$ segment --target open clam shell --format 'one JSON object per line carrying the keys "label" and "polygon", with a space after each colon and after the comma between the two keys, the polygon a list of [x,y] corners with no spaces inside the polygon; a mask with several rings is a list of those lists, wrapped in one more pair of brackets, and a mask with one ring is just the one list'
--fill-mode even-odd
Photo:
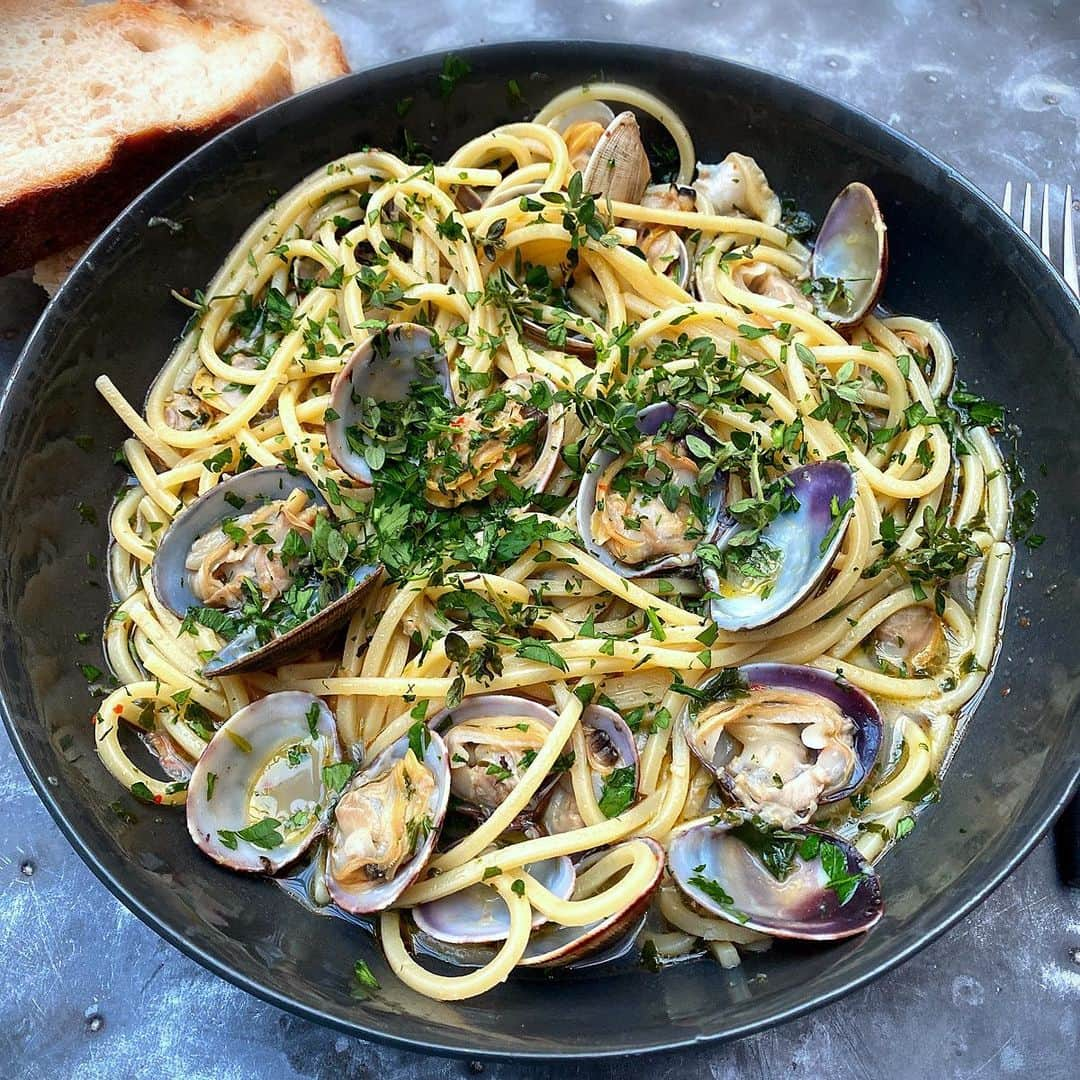
{"label": "open clam shell", "polygon": [[[413,910],[413,917],[418,929],[437,940],[453,944],[462,944],[501,941],[507,937],[510,927],[509,909],[497,891],[485,885],[478,884],[446,897],[420,905]],[[568,899],[572,893],[576,876],[573,864],[568,856],[560,856],[524,866],[525,871],[561,899]],[[541,914],[535,914],[532,926],[537,929],[547,921]]]}
{"label": "open clam shell", "polygon": [[[601,449],[594,454],[579,485],[576,505],[577,527],[587,550],[606,566],[628,579],[667,570],[691,567],[697,563],[696,545],[691,545],[688,549],[632,563],[624,561],[608,550],[608,546],[596,539],[593,524],[594,512],[600,509],[606,474],[619,455],[615,450]],[[709,540],[718,532],[726,519],[724,509],[726,477],[718,473],[709,486],[705,501],[710,519],[702,524],[701,543]],[[636,424],[638,432],[645,438],[655,436],[672,423],[679,413],[678,407],[665,403],[657,403],[647,407],[639,413]]]}
{"label": "open clam shell", "polygon": [[380,911],[391,905],[422,872],[433,851],[446,814],[450,790],[448,752],[440,736],[424,729],[422,756],[416,754],[408,734],[389,747],[353,777],[336,804],[329,839],[326,866],[326,885],[331,898],[341,909],[357,915]]}
{"label": "open clam shell", "polygon": [[190,572],[185,568],[186,559],[195,540],[218,527],[223,520],[255,511],[270,501],[286,499],[293,491],[303,490],[313,505],[326,509],[326,501],[314,482],[304,474],[293,474],[283,467],[263,467],[244,472],[220,483],[192,502],[176,517],[160,540],[151,567],[151,578],[155,594],[177,617],[183,617],[190,608],[201,603],[192,588]]}
{"label": "open clam shell", "polygon": [[[160,541],[151,566],[151,581],[157,597],[176,615],[182,619],[190,609],[204,604],[193,589],[193,572],[187,568],[187,559],[196,541],[219,528],[226,519],[236,519],[276,501],[284,501],[297,489],[307,493],[309,504],[328,512],[326,501],[310,477],[281,467],[262,467],[245,472],[220,483],[193,502],[176,517]],[[205,675],[222,676],[266,667],[305,649],[345,622],[362,598],[364,589],[376,580],[381,569],[373,564],[354,567],[349,587],[302,624],[261,644],[254,630],[241,631],[202,667]]]}
{"label": "open clam shell", "polygon": [[[526,967],[560,967],[580,960],[604,948],[636,927],[651,901],[663,873],[665,857],[663,848],[651,838],[643,837],[626,842],[647,845],[650,855],[655,861],[655,873],[640,892],[629,900],[625,907],[608,918],[583,926],[571,926],[545,927],[532,935],[519,966]],[[602,857],[607,851],[600,851],[582,858],[576,866],[579,876]]]}
{"label": "open clam shell", "polygon": [[[633,805],[638,797],[640,781],[639,754],[633,733],[619,713],[605,706],[591,705],[584,710],[581,720],[594,796],[603,809],[605,790],[613,777],[620,781],[616,790],[630,794],[627,806]],[[545,804],[541,822],[549,834],[556,834],[583,827],[584,823],[578,810],[572,783],[565,775],[553,789]],[[626,769],[632,769],[632,783],[625,785]],[[611,816],[615,816],[615,810],[608,807]]]}
{"label": "open clam shell", "polygon": [[607,125],[596,144],[582,173],[583,190],[598,197],[620,202],[639,203],[651,180],[651,167],[642,142],[639,125],[632,111],[627,110],[619,114]]}
{"label": "open clam shell", "polygon": [[[543,490],[558,466],[566,419],[566,407],[555,399],[556,388],[547,378],[530,373],[522,373],[503,381],[495,394],[477,401],[449,418],[444,443],[436,440],[425,476],[425,498],[434,505],[449,508],[502,497],[502,479],[530,494]],[[448,444],[451,448],[448,454],[441,454],[441,448]]]}
{"label": "open clam shell", "polygon": [[[732,699],[733,708],[769,702],[775,697],[778,704],[762,724],[762,734],[767,736],[769,727],[779,724],[778,734],[785,735],[800,727],[801,746],[818,752],[807,756],[813,769],[825,749],[839,765],[837,781],[819,788],[828,774],[823,765],[821,779],[806,788],[795,787],[792,793],[807,792],[807,806],[792,808],[802,811],[803,820],[820,805],[836,802],[851,796],[866,780],[877,759],[882,740],[883,722],[877,706],[864,692],[826,671],[813,667],[776,663],[756,663],[737,668],[744,690]],[[721,703],[685,713],[684,730],[690,749],[717,778],[723,791],[734,801],[751,801],[749,793],[759,788],[779,798],[784,792],[784,784],[777,786],[775,779],[764,775],[761,784],[742,787],[728,766],[743,749],[723,725],[708,724],[710,713],[725,706]],[[826,739],[818,729],[823,719],[838,713],[847,728],[847,734],[831,733]],[[773,762],[766,767],[764,751],[759,756],[763,774],[777,767]],[[746,809],[762,813],[763,805],[748,805]],[[701,689],[707,693],[713,683],[706,683]],[[741,781],[754,780],[753,776],[742,775]],[[790,782],[801,784],[801,778],[790,778]],[[775,806],[788,805],[777,800]],[[745,714],[738,719],[748,722]]]}
{"label": "open clam shell", "polygon": [[[456,800],[455,805],[487,817],[514,788],[527,767],[530,754],[535,754],[558,718],[552,709],[531,699],[510,695],[492,694],[469,697],[453,708],[440,711],[428,721],[429,728],[440,733],[448,746],[450,789]],[[559,778],[554,773],[540,788],[530,805],[535,809]]]}
{"label": "open clam shell", "polygon": [[634,769],[634,799],[637,795],[639,778],[639,757],[637,745],[631,730],[618,712],[606,706],[590,705],[584,710],[581,720],[586,747],[586,753],[593,781],[593,787],[598,801],[603,797],[605,778],[617,770],[630,768]]}
{"label": "open clam shell", "polygon": [[928,675],[932,677],[941,674],[949,660],[950,650],[943,621],[928,604],[916,604],[895,611],[876,627],[872,635],[872,655],[882,669],[890,675],[903,677]]}
{"label": "open clam shell", "polygon": [[829,302],[817,310],[820,317],[838,327],[855,325],[873,308],[883,288],[888,266],[888,247],[886,226],[875,196],[865,184],[854,182],[844,188],[833,202],[819,231],[811,259],[811,277],[838,282],[843,288],[831,290]]}
{"label": "open clam shell", "polygon": [[[753,629],[771,623],[790,611],[815,590],[830,566],[842,541],[853,507],[856,486],[854,473],[848,465],[839,461],[823,461],[800,466],[787,475],[788,492],[798,503],[798,509],[782,513],[762,530],[762,541],[777,551],[780,557],[779,569],[770,581],[754,580],[749,588],[722,578],[717,569],[711,565],[703,567],[702,580],[712,594],[709,606],[710,618],[723,630]],[[718,537],[717,546],[723,550],[738,528],[733,526]]]}
{"label": "open clam shell", "polygon": [[641,234],[637,245],[644,255],[649,266],[658,274],[669,277],[684,289],[688,288],[692,270],[692,261],[685,243],[673,229],[657,227],[648,230]]}
{"label": "open clam shell", "polygon": [[[794,851],[790,872],[781,880],[774,876],[757,852],[731,831],[738,826],[722,823],[691,826],[671,839],[668,846],[668,866],[674,880],[687,897],[712,915],[773,936],[811,940],[838,940],[872,929],[884,912],[880,882],[876,874],[851,844],[826,832],[808,828],[790,830]],[[797,854],[805,843],[814,847],[813,856]]]}
{"label": "open clam shell", "polygon": [[396,323],[360,343],[331,384],[331,407],[336,417],[326,421],[325,432],[328,448],[336,464],[349,476],[367,485],[372,484],[372,471],[359,445],[350,436],[350,428],[355,428],[361,420],[363,403],[369,399],[378,402],[405,401],[415,385],[434,385],[440,387],[447,400],[453,400],[450,376],[445,355],[440,350],[430,329],[412,323]]}
{"label": "open clam shell", "polygon": [[[542,438],[536,448],[534,463],[526,472],[514,479],[521,489],[531,492],[543,491],[559,463],[566,421],[566,412],[563,405],[554,402],[541,418]],[[509,394],[519,394],[527,399],[533,387],[543,385],[553,397],[556,392],[556,386],[545,378],[529,373],[524,373],[507,380],[500,389]]]}
{"label": "open clam shell", "polygon": [[189,783],[186,805],[187,828],[195,844],[214,861],[233,870],[273,874],[298,858],[325,829],[325,812],[335,793],[328,785],[324,768],[342,760],[334,716],[322,700],[306,693],[286,691],[269,695],[238,711],[217,731],[195,765]]}

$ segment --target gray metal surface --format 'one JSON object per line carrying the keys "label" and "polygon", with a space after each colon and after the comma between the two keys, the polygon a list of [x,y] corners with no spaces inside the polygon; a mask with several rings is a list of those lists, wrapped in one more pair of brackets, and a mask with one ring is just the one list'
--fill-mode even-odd
{"label": "gray metal surface", "polygon": [[[342,35],[354,68],[410,54],[515,38],[613,38],[681,47],[737,59],[801,80],[871,112],[948,160],[997,199],[1005,180],[1080,180],[1080,7],[1075,0],[1027,4],[976,0],[894,0],[893,4],[810,0],[704,0],[700,2],[544,0],[402,2],[398,0],[335,1],[324,8]],[[0,740],[0,943],[5,975],[0,986],[0,1077],[293,1077],[448,1078],[482,1072],[496,1080],[519,1076],[613,1078],[628,1071],[618,1064],[524,1070],[510,1066],[475,1066],[399,1052],[339,1036],[263,1004],[217,979],[162,942],[115,901],[75,856],[33,794],[5,738]],[[1057,883],[1050,840],[1043,842],[1021,868],[978,910],[917,958],[864,990],[797,1022],[735,1044],[653,1059],[632,1069],[650,1077],[925,1077],[1074,1076],[1080,1036],[1080,894]],[[29,280],[0,279],[0,374],[6,371],[44,302]]]}

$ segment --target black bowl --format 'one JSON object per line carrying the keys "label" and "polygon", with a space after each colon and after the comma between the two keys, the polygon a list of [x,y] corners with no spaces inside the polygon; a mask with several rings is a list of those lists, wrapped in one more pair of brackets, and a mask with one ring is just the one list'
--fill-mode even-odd
{"label": "black bowl", "polygon": [[[1034,845],[1074,785],[1080,749],[1076,712],[1077,547],[1075,542],[1080,324],[1077,305],[1031,243],[961,176],[868,116],[782,79],[727,62],[654,49],[585,42],[494,46],[465,52],[473,71],[446,102],[436,92],[442,57],[419,58],[353,76],[294,98],[234,128],[180,164],[125,211],[91,250],[38,324],[17,366],[0,412],[0,472],[5,510],[0,521],[0,682],[8,731],[37,791],[80,855],[124,903],[168,940],[218,974],[271,1002],[346,1031],[414,1048],[479,1055],[543,1057],[634,1053],[749,1033],[831,1000],[909,957],[985,897]],[[1004,401],[1023,430],[1018,453],[1041,491],[1046,544],[1031,563],[1021,555],[998,671],[945,780],[943,800],[881,867],[889,910],[870,935],[823,948],[779,946],[730,973],[711,963],[689,963],[659,975],[632,966],[547,979],[515,979],[484,998],[446,1005],[418,997],[393,978],[370,938],[340,920],[307,914],[272,883],[229,874],[206,861],[187,839],[180,813],[141,806],[119,789],[95,757],[89,718],[95,707],[76,662],[101,662],[95,645],[77,646],[74,632],[96,632],[108,606],[103,569],[86,561],[104,550],[109,499],[122,477],[111,456],[125,432],[91,387],[96,374],[107,371],[132,401],[140,401],[186,319],[167,289],[204,286],[246,225],[279,193],[323,162],[369,142],[397,146],[403,134],[394,103],[414,98],[404,123],[439,156],[497,122],[519,118],[551,94],[600,73],[654,90],[680,111],[706,160],[736,147],[756,157],[776,186],[819,218],[838,188],[856,178],[875,188],[889,224],[892,268],[885,299],[893,309],[940,318],[958,350],[961,376],[992,398]],[[352,961],[367,958],[383,989],[366,1002],[349,997]],[[509,104],[506,83],[518,79],[528,104]],[[148,226],[154,215],[176,220],[183,231]],[[134,825],[120,820],[110,803],[136,814]]]}

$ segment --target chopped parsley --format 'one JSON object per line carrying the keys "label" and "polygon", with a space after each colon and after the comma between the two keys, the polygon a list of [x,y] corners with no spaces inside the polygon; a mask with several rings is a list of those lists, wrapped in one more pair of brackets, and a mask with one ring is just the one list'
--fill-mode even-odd
{"label": "chopped parsley", "polygon": [[454,54],[450,52],[444,59],[441,71],[438,76],[438,93],[441,98],[446,99],[450,97],[459,83],[471,73],[472,68],[468,62]]}
{"label": "chopped parsley", "polygon": [[701,873],[695,873],[689,880],[689,885],[698,889],[712,900],[737,921],[741,923],[748,921],[748,916],[734,906],[734,900],[722,887],[718,882],[713,879],[704,877]]}
{"label": "chopped parsley", "polygon": [[340,794],[356,771],[356,764],[349,762],[338,762],[322,767],[321,774],[323,783],[333,794]]}
{"label": "chopped parsley", "polygon": [[353,965],[351,995],[354,999],[363,1000],[369,997],[372,993],[381,989],[380,984],[368,965],[363,959],[355,961]]}
{"label": "chopped parsley", "polygon": [[218,830],[218,838],[223,845],[231,850],[237,850],[237,840],[242,840],[264,850],[272,850],[282,845],[285,841],[280,831],[281,823],[275,818],[265,818],[241,830]]}
{"label": "chopped parsley", "polygon": [[598,803],[600,810],[606,818],[616,817],[630,807],[636,795],[636,768],[632,765],[614,769],[603,781],[602,793]]}

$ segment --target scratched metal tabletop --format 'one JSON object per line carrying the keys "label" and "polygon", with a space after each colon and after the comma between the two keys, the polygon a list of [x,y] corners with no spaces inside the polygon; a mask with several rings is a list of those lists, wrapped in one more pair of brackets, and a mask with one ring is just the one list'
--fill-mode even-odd
{"label": "scratched metal tabletop", "polygon": [[[473,0],[333,0],[325,5],[355,69],[418,52],[446,50],[480,41],[577,37],[649,42],[730,57],[792,77],[867,110],[946,159],[996,199],[1006,179],[1057,183],[1080,180],[1080,4],[1075,0],[1029,3],[988,0],[621,0],[505,0],[480,6]],[[293,1077],[447,1078],[485,1073],[492,1078],[616,1078],[620,1064],[525,1069],[429,1058],[347,1038],[281,1012],[217,979],[155,936],[114,900],[77,858],[38,802],[6,741],[0,736],[0,943],[5,975],[0,984],[0,1077],[183,1077],[200,1078]],[[634,1070],[655,1077],[923,1077],[1074,1076],[1080,1036],[1080,892],[1063,889],[1055,874],[1052,841],[1047,839],[989,900],[940,940],[898,970],[813,1015],[735,1044],[652,1058]],[[0,280],[0,376],[5,375],[45,301],[25,276]]]}

